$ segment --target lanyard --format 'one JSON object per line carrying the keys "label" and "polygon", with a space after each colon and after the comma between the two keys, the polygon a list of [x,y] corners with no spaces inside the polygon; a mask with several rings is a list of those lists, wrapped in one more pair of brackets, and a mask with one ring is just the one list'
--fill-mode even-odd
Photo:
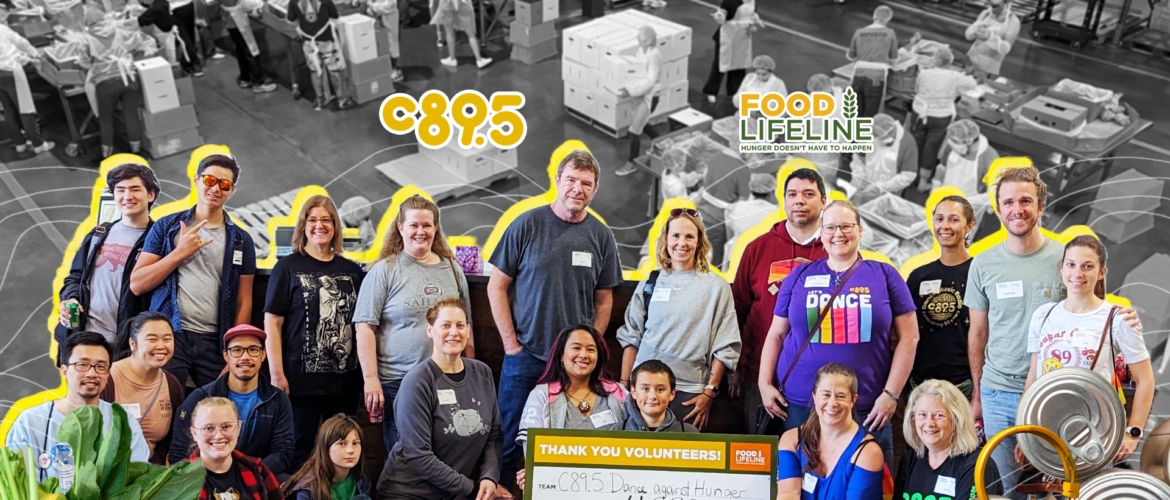
{"label": "lanyard", "polygon": [[[42,454],[48,455],[49,451],[48,443],[49,439],[49,431],[54,413],[54,405],[55,401],[51,401],[47,403],[49,407],[48,410],[47,420],[44,432],[44,437],[42,449]],[[39,474],[41,483],[45,482],[48,467],[42,467]],[[40,458],[38,455],[38,461]]]}

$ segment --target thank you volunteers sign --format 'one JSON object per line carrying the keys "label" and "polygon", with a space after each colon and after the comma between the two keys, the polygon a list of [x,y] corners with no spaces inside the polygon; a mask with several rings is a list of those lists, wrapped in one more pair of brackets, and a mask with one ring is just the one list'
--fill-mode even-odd
{"label": "thank you volunteers sign", "polygon": [[525,498],[536,500],[718,500],[735,499],[771,500],[776,496],[775,459],[778,439],[773,436],[757,436],[546,429],[528,429]]}

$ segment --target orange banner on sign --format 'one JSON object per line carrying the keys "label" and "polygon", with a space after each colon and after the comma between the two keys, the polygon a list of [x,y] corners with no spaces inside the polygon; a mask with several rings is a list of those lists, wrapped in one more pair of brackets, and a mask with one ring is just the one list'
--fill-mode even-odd
{"label": "orange banner on sign", "polygon": [[607,466],[628,466],[726,470],[726,442],[720,442],[606,438],[541,435],[535,437],[533,463],[550,463]]}

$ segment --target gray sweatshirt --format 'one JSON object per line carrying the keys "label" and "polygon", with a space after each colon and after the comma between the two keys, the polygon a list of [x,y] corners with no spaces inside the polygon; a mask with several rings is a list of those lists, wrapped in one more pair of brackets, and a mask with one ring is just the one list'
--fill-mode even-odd
{"label": "gray sweatshirt", "polygon": [[[462,382],[453,382],[430,358],[407,373],[395,401],[394,412],[401,439],[394,447],[379,480],[377,488],[381,498],[434,499],[473,498],[483,478],[499,482],[502,432],[492,371],[484,362],[464,358],[465,374]],[[471,476],[478,465],[480,473],[475,479]]]}
{"label": "gray sweatshirt", "polygon": [[638,348],[635,366],[647,360],[661,360],[669,366],[678,380],[677,389],[682,392],[695,393],[702,392],[710,377],[712,362],[717,359],[733,372],[740,357],[741,341],[730,283],[714,272],[701,273],[664,270],[658,277],[647,317],[643,293],[646,281],[640,282],[628,306],[624,325],[617,331],[617,338],[623,347],[634,346]]}
{"label": "gray sweatshirt", "polygon": [[[668,407],[665,411],[664,419],[658,427],[652,432],[676,432],[695,433],[699,432],[696,427],[689,423],[677,420],[673,412]],[[628,415],[623,425],[623,430],[628,431],[636,431],[649,432],[650,430],[647,426],[633,397],[626,401]]]}

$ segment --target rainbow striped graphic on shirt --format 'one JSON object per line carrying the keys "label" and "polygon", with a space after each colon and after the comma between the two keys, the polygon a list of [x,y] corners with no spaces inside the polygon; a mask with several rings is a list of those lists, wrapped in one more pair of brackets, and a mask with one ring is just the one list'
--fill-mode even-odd
{"label": "rainbow striped graphic on shirt", "polygon": [[[872,329],[872,308],[870,302],[870,294],[842,293],[834,301],[832,310],[825,316],[817,336],[810,343],[829,344],[854,344],[870,342]],[[812,290],[806,297],[806,311],[807,321],[811,330],[819,315],[822,308],[828,304],[830,294]]]}

